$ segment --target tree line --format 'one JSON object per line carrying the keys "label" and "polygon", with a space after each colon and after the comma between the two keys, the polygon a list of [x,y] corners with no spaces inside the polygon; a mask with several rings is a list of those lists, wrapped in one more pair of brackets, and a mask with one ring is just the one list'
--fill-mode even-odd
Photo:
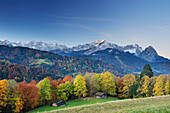
{"label": "tree line", "polygon": [[139,77],[132,74],[128,74],[123,76],[122,78],[118,77],[117,77],[113,74],[109,72],[104,72],[106,73],[86,73],[83,77],[82,75],[78,75],[74,78],[73,78],[69,75],[66,76],[62,79],[54,80],[53,81],[51,77],[47,77],[37,83],[34,79],[30,83],[26,83],[25,81],[17,83],[14,79],[6,80],[7,79],[1,80],[0,81],[0,108],[1,112],[22,112],[20,111],[25,112],[34,108],[37,107],[48,105],[50,104],[51,100],[59,99],[62,100],[69,100],[83,97],[90,96],[92,97],[96,92],[100,91],[104,92],[107,96],[116,96],[119,98],[138,98],[145,97],[162,95],[166,95],[170,94],[170,77],[169,75],[151,76],[146,75],[142,75]]}

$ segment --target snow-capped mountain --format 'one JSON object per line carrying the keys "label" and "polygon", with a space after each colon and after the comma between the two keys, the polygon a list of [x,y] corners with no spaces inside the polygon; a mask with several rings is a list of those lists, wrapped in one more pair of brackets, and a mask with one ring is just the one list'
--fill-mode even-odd
{"label": "snow-capped mountain", "polygon": [[105,41],[107,40],[97,41],[99,40],[95,41],[91,42],[92,43],[87,43],[82,45],[74,46],[70,48],[69,48],[65,45],[61,43],[51,44],[46,43],[39,41],[25,41],[11,42],[7,40],[3,40],[5,41],[0,41],[0,45],[5,45],[13,47],[21,46],[22,47],[27,47],[35,49],[48,51],[52,50],[63,51],[67,53],[75,52],[80,51],[84,51],[83,55],[88,55],[92,53],[100,50],[104,50],[108,48],[112,48],[124,51],[125,52],[129,52],[135,54],[137,57],[141,52],[142,54],[142,48],[140,47],[136,44],[129,45],[123,46],[119,46],[115,44]]}
{"label": "snow-capped mountain", "polygon": [[137,44],[133,44],[131,45],[127,45],[123,47],[123,51],[125,52],[129,52],[135,54],[137,56],[138,56],[143,52],[142,48],[138,45]]}
{"label": "snow-capped mountain", "polygon": [[11,42],[7,40],[3,40],[5,41],[0,41],[0,45],[4,45],[13,47],[17,47],[18,46],[31,48],[41,50],[49,51],[50,50],[59,49],[60,50],[68,48],[63,44],[62,43],[50,44],[39,41],[22,41],[24,42],[20,41],[16,42]]}
{"label": "snow-capped mountain", "polygon": [[[123,46],[119,46],[115,44],[108,42],[105,40],[100,41],[96,40],[98,41],[94,41],[90,43],[82,44],[84,45],[73,46],[73,47],[62,50],[62,52],[66,52],[69,53],[81,51],[81,55],[89,55],[97,51],[104,50],[108,48],[111,48],[120,50],[125,52],[129,52],[136,55],[137,56],[139,56],[140,52],[141,54],[142,52],[143,51],[141,47],[140,47],[136,44],[129,45]],[[54,50],[53,52],[55,52]]]}
{"label": "snow-capped mountain", "polygon": [[99,40],[84,44],[76,46],[71,47],[67,47],[67,46],[61,43],[57,43],[53,44],[46,43],[39,41],[25,41],[11,42],[7,40],[3,40],[5,41],[0,41],[0,45],[4,45],[12,47],[16,47],[19,46],[23,47],[27,47],[40,50],[48,51],[62,55],[76,57],[76,56],[89,55],[93,54],[95,52],[100,51],[111,48],[108,52],[112,53],[112,49],[116,49],[123,52],[128,52],[135,56],[136,56],[149,62],[169,62],[169,59],[167,59],[163,57],[159,56],[154,48],[150,46],[144,50],[142,50],[142,49],[139,45],[135,44],[128,45],[122,46],[120,46],[116,44],[108,42],[105,40],[99,41]]}

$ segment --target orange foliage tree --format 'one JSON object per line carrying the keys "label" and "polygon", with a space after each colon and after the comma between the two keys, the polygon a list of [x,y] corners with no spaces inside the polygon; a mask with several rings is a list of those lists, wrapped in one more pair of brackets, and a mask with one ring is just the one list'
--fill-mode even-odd
{"label": "orange foliage tree", "polygon": [[21,95],[21,97],[23,101],[23,105],[27,112],[28,107],[29,108],[33,108],[39,104],[38,102],[39,98],[39,87],[38,89],[35,85],[31,84],[28,84],[24,82],[19,82],[21,83],[18,83],[19,88],[19,92]]}
{"label": "orange foliage tree", "polygon": [[62,83],[68,82],[67,81],[71,82],[72,78],[70,75],[67,75],[63,78]]}
{"label": "orange foliage tree", "polygon": [[117,81],[116,86],[117,86],[118,98],[123,98],[124,97],[123,92],[123,87],[124,87],[123,83],[123,79],[119,77],[117,77]]}
{"label": "orange foliage tree", "polygon": [[[6,79],[2,80],[0,80],[0,108],[2,109],[6,107],[7,103],[7,98],[9,91],[8,84]],[[1,109],[0,111],[1,113]]]}

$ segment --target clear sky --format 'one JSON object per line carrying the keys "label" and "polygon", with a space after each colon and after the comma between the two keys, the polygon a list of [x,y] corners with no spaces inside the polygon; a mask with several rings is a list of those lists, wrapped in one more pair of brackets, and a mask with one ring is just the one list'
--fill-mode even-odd
{"label": "clear sky", "polygon": [[0,0],[0,40],[19,41],[27,41],[29,40],[42,41],[50,43],[54,43],[58,42],[66,44],[67,46],[71,46],[75,45],[82,44],[96,40],[101,40],[105,39],[110,42],[115,43],[119,45],[124,45],[137,43],[144,48],[150,45],[154,47],[158,52],[162,56],[170,58],[170,0]]}

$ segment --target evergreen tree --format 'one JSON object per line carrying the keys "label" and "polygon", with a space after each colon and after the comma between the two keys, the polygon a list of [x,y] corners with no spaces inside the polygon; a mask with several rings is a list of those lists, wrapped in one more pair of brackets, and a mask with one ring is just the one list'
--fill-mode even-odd
{"label": "evergreen tree", "polygon": [[133,84],[130,88],[130,91],[131,97],[137,97],[138,93],[137,90],[139,86],[140,85],[138,81],[137,82]]}
{"label": "evergreen tree", "polygon": [[143,69],[140,75],[140,79],[145,75],[146,75],[150,78],[153,77],[153,73],[151,68],[149,64],[146,64]]}

